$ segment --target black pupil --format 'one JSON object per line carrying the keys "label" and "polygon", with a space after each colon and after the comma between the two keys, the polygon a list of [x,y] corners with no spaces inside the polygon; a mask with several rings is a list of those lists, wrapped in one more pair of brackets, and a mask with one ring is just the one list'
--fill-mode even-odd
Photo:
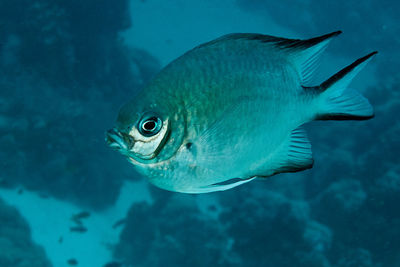
{"label": "black pupil", "polygon": [[156,127],[156,121],[153,119],[151,119],[147,121],[143,124],[143,128],[145,131],[149,131],[149,132],[153,131]]}

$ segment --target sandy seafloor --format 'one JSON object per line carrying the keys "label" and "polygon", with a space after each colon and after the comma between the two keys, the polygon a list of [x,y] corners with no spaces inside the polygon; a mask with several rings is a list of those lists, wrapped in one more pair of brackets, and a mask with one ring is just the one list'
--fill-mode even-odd
{"label": "sandy seafloor", "polygon": [[[391,74],[398,54],[387,56],[394,50],[379,43],[366,40],[355,55],[355,44],[347,51],[354,27],[348,26],[349,30],[332,42],[323,58],[318,79],[322,80],[366,53],[379,48],[373,45],[382,45],[384,50],[352,83],[352,87],[366,93],[377,108],[377,115],[374,122],[345,122],[340,126],[334,126],[335,122],[319,122],[308,127],[317,167],[304,173],[277,176],[267,182],[262,181],[231,192],[198,196],[178,196],[155,189],[135,173],[122,157],[105,148],[80,151],[79,146],[104,146],[102,139],[107,128],[112,126],[118,107],[132,92],[121,93],[104,107],[95,101],[105,101],[111,92],[94,92],[96,85],[90,85],[85,100],[80,99],[80,93],[49,93],[45,90],[42,110],[30,118],[41,92],[30,91],[29,78],[19,93],[30,92],[35,95],[29,103],[29,95],[19,96],[27,105],[4,104],[0,118],[0,132],[4,170],[0,178],[11,181],[0,189],[0,198],[7,204],[14,207],[28,224],[33,243],[43,247],[45,260],[36,266],[72,266],[66,260],[74,258],[79,266],[96,267],[115,260],[125,266],[400,266],[400,241],[398,209],[400,185],[399,161],[393,157],[395,149],[399,147],[399,119],[392,112],[398,111],[399,79]],[[201,43],[231,32],[254,32],[298,38],[305,38],[345,28],[345,20],[324,26],[311,26],[303,31],[289,23],[285,24],[267,13],[243,7],[245,1],[231,1],[135,0],[130,2],[131,25],[119,31],[116,40],[135,51],[134,60],[148,59],[149,64],[138,65],[132,70],[141,80],[131,81],[136,91],[160,68],[189,49]],[[63,131],[49,132],[45,127],[82,127],[63,132],[80,139],[79,130],[86,126],[50,123],[71,116],[91,127],[90,118],[94,116],[108,116],[103,120],[97,117],[93,123],[97,125],[78,143],[71,141],[46,143],[47,138],[57,138]],[[70,233],[71,216],[82,211],[90,211],[91,216],[84,220],[87,233]],[[18,136],[31,134],[31,126],[41,137],[45,133],[52,133],[39,140],[43,144],[33,145],[35,138],[23,140],[29,145],[19,145]],[[59,107],[68,110],[47,116],[46,106],[53,97],[67,98],[66,104],[49,104],[50,113]],[[18,63],[17,59],[6,57],[13,47],[10,40],[9,51],[2,45],[2,67]],[[61,154],[53,151],[68,146],[68,142],[79,152],[76,157],[73,150],[68,150],[66,158],[56,161]],[[0,265],[11,261],[6,245],[0,252]],[[293,11],[288,12],[288,20],[295,21],[300,1],[296,1]],[[399,31],[391,22],[389,14],[386,27],[395,27],[391,35],[382,27],[386,39]],[[113,229],[113,223],[126,217],[126,225]],[[354,9],[354,16],[366,15],[368,11]],[[56,88],[54,80],[42,83],[49,88]],[[7,102],[12,93],[0,97],[1,103]],[[36,163],[29,158],[47,154]],[[53,149],[37,154],[33,151],[43,148]],[[57,176],[60,166],[65,170],[61,178]],[[116,183],[97,182],[114,178]],[[93,108],[78,107],[88,102]],[[35,64],[31,63],[24,73],[28,73]],[[46,181],[52,177],[63,182]],[[249,1],[249,6],[262,1]],[[89,168],[81,167],[87,160]],[[385,58],[390,58],[388,64],[385,68]],[[381,96],[389,91],[393,96]],[[65,183],[71,177],[78,180]],[[293,252],[286,260],[283,255]],[[99,161],[106,152],[105,161]],[[92,116],[85,112],[98,112]],[[79,181],[78,175],[87,177]],[[252,244],[258,249],[249,249]],[[257,236],[267,238],[260,241]]]}
{"label": "sandy seafloor", "polygon": [[[112,262],[112,254],[109,246],[115,245],[118,241],[120,229],[113,229],[113,225],[118,219],[124,218],[131,204],[138,201],[151,201],[150,197],[146,189],[141,182],[137,183],[127,182],[123,187],[118,199],[112,207],[100,212],[91,212],[91,216],[84,222],[89,231],[84,234],[70,232],[70,227],[74,227],[74,223],[70,221],[72,215],[82,212],[82,208],[71,203],[51,198],[44,198],[33,192],[25,192],[21,194],[14,190],[1,190],[1,196],[7,203],[16,207],[23,217],[27,220],[32,231],[32,239],[37,243],[44,247],[46,254],[53,266],[67,266],[67,259],[78,258],[80,266],[101,266],[108,262]],[[63,242],[59,243],[61,237]]]}

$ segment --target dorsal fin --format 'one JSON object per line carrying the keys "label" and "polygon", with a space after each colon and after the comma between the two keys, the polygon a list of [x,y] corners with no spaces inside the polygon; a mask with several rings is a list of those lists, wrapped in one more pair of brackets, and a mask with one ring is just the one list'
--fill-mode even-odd
{"label": "dorsal fin", "polygon": [[259,40],[265,43],[271,43],[277,46],[282,49],[288,49],[289,53],[301,76],[301,82],[303,86],[311,85],[310,82],[312,82],[313,75],[318,65],[320,57],[327,47],[327,46],[332,39],[341,33],[341,31],[334,32],[317,37],[305,40],[295,39],[289,39],[277,37],[259,35],[247,38],[254,40]]}
{"label": "dorsal fin", "polygon": [[303,86],[309,86],[315,70],[318,66],[319,59],[322,53],[326,48],[331,39],[341,33],[341,31],[337,31],[317,37],[305,40],[295,39],[291,39],[260,34],[250,33],[236,33],[225,35],[219,38],[199,46],[196,48],[200,48],[214,45],[228,41],[237,40],[250,41],[254,41],[277,47],[279,49],[286,50],[289,56],[301,75],[301,81]]}
{"label": "dorsal fin", "polygon": [[252,33],[234,33],[228,34],[209,42],[203,44],[198,47],[210,45],[224,41],[231,40],[241,40],[239,39],[258,41],[262,43],[267,43],[275,45],[281,48],[295,49],[302,50],[306,50],[324,42],[342,33],[341,31],[336,31],[331,33],[305,40],[297,39],[292,39],[267,35]]}
{"label": "dorsal fin", "polygon": [[301,76],[301,82],[303,86],[311,85],[311,83],[313,80],[314,74],[319,64],[320,58],[323,52],[324,52],[332,38],[337,36],[337,35],[341,34],[341,31],[337,31],[335,32],[318,37],[302,41],[299,41],[299,43],[294,45],[295,48],[296,46],[299,50],[293,53],[293,58],[294,62],[298,69]]}

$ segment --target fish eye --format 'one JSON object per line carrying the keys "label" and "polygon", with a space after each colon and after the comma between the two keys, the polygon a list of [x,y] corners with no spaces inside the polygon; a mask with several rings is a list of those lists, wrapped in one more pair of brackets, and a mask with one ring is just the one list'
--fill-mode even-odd
{"label": "fish eye", "polygon": [[138,127],[139,132],[144,136],[150,137],[155,135],[161,130],[162,126],[162,121],[157,115],[153,114],[146,114],[140,121]]}

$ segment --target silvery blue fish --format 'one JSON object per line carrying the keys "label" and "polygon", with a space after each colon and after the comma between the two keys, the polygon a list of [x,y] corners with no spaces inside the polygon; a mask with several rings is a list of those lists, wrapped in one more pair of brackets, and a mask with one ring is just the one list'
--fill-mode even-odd
{"label": "silvery blue fish", "polygon": [[365,120],[373,117],[373,110],[367,99],[356,91],[346,88],[353,78],[377,52],[373,52],[349,65],[318,86],[309,86],[321,54],[333,38],[342,32],[339,31],[307,40],[287,39],[258,34],[239,33],[227,35],[194,48],[169,64],[132,100],[123,106],[119,113],[116,126],[107,132],[106,142],[126,156],[151,183],[166,190],[189,193],[204,193],[229,189],[257,178],[268,177],[279,173],[301,171],[312,167],[313,161],[310,143],[301,125],[312,120]]}

